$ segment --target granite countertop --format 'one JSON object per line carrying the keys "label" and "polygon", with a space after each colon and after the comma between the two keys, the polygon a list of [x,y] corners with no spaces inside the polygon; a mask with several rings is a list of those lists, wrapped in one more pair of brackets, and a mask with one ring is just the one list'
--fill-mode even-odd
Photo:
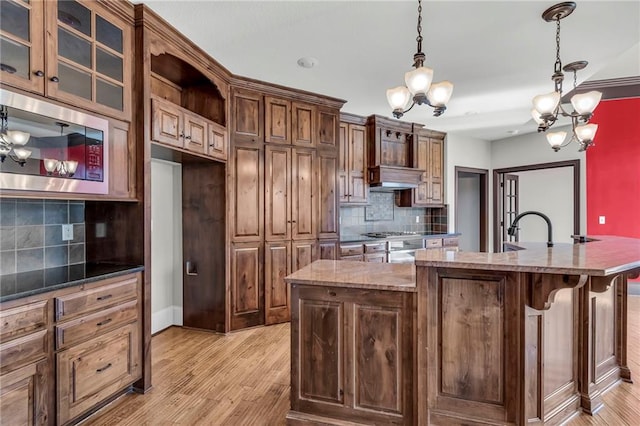
{"label": "granite countertop", "polygon": [[0,276],[0,302],[8,301],[64,288],[83,284],[141,271],[145,268],[139,265],[132,265],[109,263],[85,263],[74,265],[44,269]]}
{"label": "granite countertop", "polygon": [[340,236],[340,243],[351,243],[384,241],[393,240],[415,238],[443,238],[456,237],[462,235],[459,233],[420,233],[418,234],[407,234],[396,236],[392,236],[384,238],[377,238],[369,237],[359,234],[348,234]]}
{"label": "granite countertop", "polygon": [[353,261],[317,260],[285,278],[286,283],[295,283],[316,286],[383,290],[407,292],[416,292],[416,285],[415,264],[387,263],[382,264]]}
{"label": "granite countertop", "polygon": [[582,274],[594,276],[605,276],[640,268],[640,239],[608,236],[594,236],[595,241],[577,244],[563,243],[557,243],[552,247],[548,248],[545,243],[511,243],[512,246],[517,246],[520,250],[501,253],[488,253],[464,252],[443,249],[435,250],[422,250],[416,251],[416,265],[470,269],[547,273],[564,274]]}

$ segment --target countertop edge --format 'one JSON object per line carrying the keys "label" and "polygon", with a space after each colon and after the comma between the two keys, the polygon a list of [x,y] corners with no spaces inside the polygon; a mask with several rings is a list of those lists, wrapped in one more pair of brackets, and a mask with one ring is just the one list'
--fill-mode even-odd
{"label": "countertop edge", "polygon": [[23,292],[0,297],[0,303],[2,303],[16,300],[63,289],[70,287],[77,286],[120,276],[144,271],[144,266],[140,265],[136,266],[133,266],[127,269],[103,274],[59,284],[46,287],[43,287]]}
{"label": "countertop edge", "polygon": [[384,291],[402,292],[413,293],[417,292],[417,286],[413,285],[378,284],[368,284],[348,282],[325,281],[319,280],[289,279],[285,277],[285,282],[290,285],[296,284],[309,286],[326,287],[347,288],[373,290]]}

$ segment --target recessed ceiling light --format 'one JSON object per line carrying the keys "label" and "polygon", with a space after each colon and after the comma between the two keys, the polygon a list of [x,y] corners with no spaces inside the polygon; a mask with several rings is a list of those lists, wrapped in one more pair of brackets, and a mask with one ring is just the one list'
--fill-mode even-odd
{"label": "recessed ceiling light", "polygon": [[314,67],[318,64],[318,60],[316,58],[312,57],[302,57],[297,60],[297,62],[298,66],[309,69]]}
{"label": "recessed ceiling light", "polygon": [[519,130],[518,129],[514,129],[512,130],[508,130],[507,133],[510,134],[514,135],[519,133]]}

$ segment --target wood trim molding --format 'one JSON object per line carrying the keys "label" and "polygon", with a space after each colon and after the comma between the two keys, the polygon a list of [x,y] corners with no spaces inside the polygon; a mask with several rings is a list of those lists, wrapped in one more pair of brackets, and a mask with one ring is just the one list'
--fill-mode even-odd
{"label": "wood trim molding", "polygon": [[566,103],[570,102],[570,98],[575,94],[579,94],[594,90],[602,91],[602,100],[608,100],[640,97],[640,76],[627,77],[588,81],[582,83],[577,88],[566,93],[562,98],[562,102]]}

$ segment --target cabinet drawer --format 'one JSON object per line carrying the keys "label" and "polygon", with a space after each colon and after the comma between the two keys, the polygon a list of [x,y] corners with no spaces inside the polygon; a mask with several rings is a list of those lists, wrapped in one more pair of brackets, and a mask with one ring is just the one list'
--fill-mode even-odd
{"label": "cabinet drawer", "polygon": [[9,370],[12,366],[22,365],[28,362],[36,360],[45,356],[47,352],[47,330],[41,330],[13,340],[0,344],[0,365],[3,371]]}
{"label": "cabinet drawer", "polygon": [[73,294],[56,298],[55,303],[56,320],[60,320],[83,313],[88,312],[102,308],[124,300],[136,298],[137,292],[137,276],[134,275],[121,278],[111,284],[88,290],[81,291]]}
{"label": "cabinet drawer", "polygon": [[387,246],[386,242],[382,242],[384,243],[374,243],[364,244],[364,252],[367,253],[386,252]]}
{"label": "cabinet drawer", "polygon": [[47,300],[44,300],[0,311],[0,342],[4,342],[10,338],[14,338],[36,330],[45,326],[47,318]]}
{"label": "cabinet drawer", "polygon": [[386,263],[387,261],[387,256],[386,252],[381,252],[383,253],[365,254],[364,259],[365,262],[382,263]]}
{"label": "cabinet drawer", "polygon": [[363,245],[361,244],[355,244],[351,245],[342,245],[340,246],[340,250],[341,258],[345,257],[343,256],[348,256],[359,255],[364,253]]}
{"label": "cabinet drawer", "polygon": [[360,254],[362,255],[355,255],[345,256],[341,256],[340,260],[359,261],[363,261],[364,259],[364,255]]}
{"label": "cabinet drawer", "polygon": [[442,247],[442,239],[438,238],[432,238],[428,239],[425,239],[424,242],[425,248],[433,248]]}
{"label": "cabinet drawer", "polygon": [[130,385],[139,378],[141,369],[140,363],[138,327],[137,322],[129,324],[66,350],[62,351],[56,355],[57,367],[57,406],[58,424],[63,424],[87,411],[103,400]]}
{"label": "cabinet drawer", "polygon": [[454,237],[450,238],[444,238],[443,241],[443,246],[448,247],[457,246],[459,245],[457,237]]}
{"label": "cabinet drawer", "polygon": [[133,300],[116,306],[90,315],[86,315],[55,327],[56,345],[56,350],[66,346],[74,344],[87,338],[95,336],[105,331],[121,325],[136,319],[137,313],[137,301]]}

